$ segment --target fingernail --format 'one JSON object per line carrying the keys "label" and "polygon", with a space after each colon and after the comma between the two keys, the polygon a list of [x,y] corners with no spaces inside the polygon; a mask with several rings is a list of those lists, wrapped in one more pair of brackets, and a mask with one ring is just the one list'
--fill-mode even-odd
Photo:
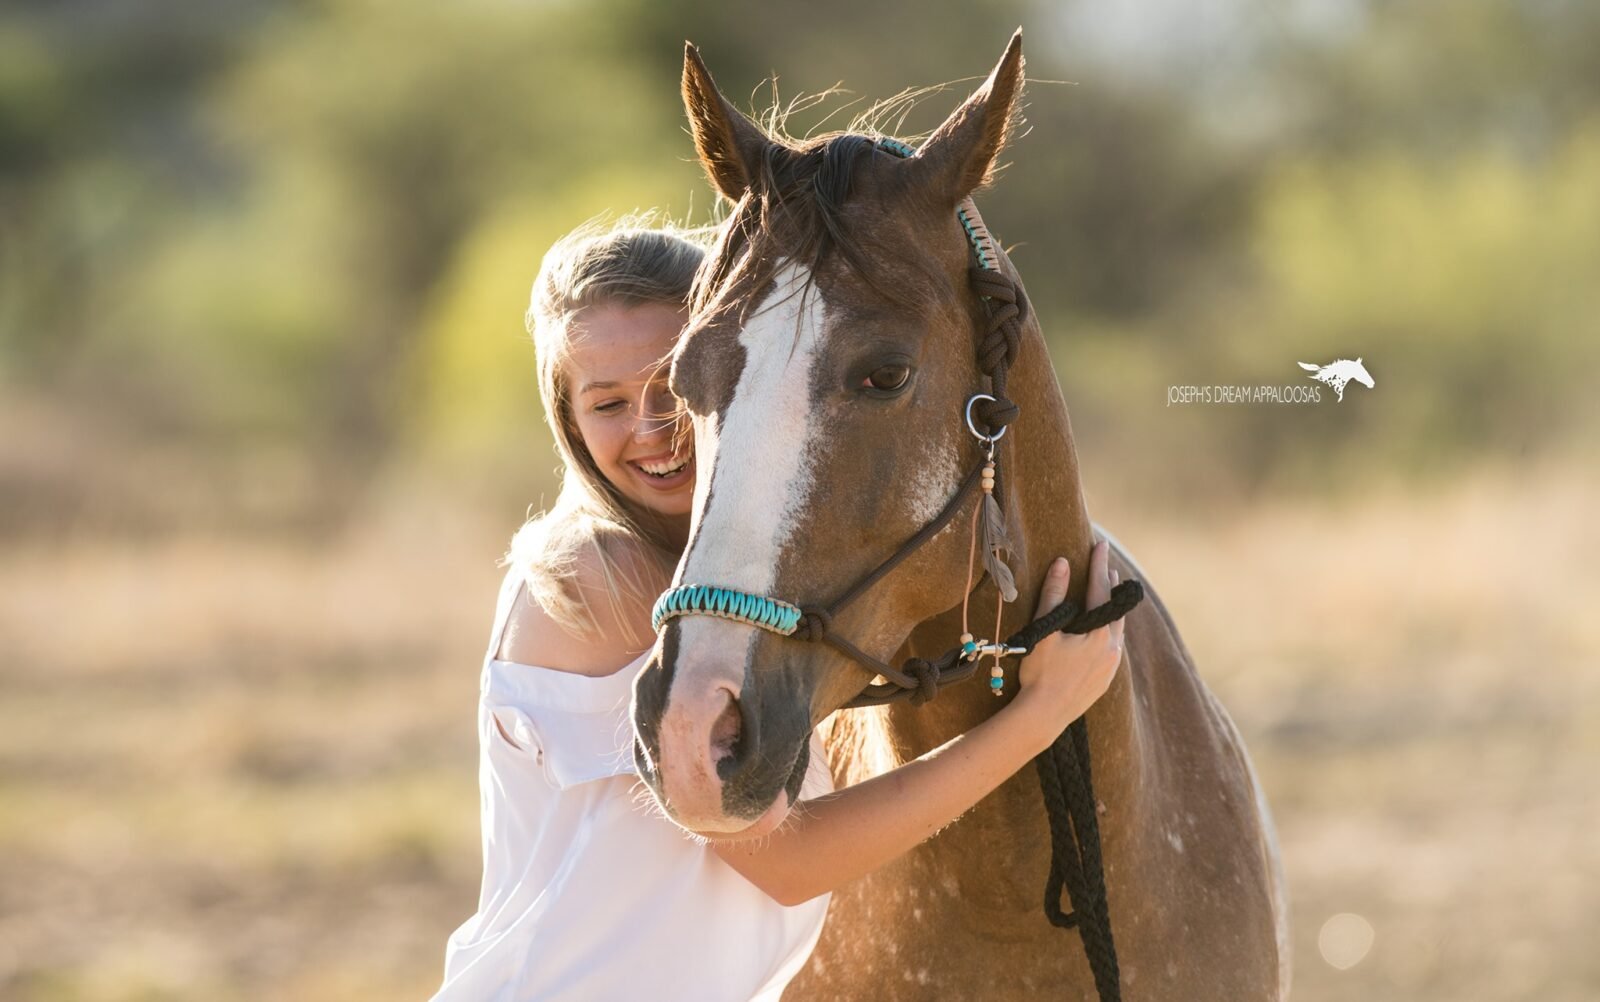
{"label": "fingernail", "polygon": [[1052,563],[1049,569],[1049,574],[1058,577],[1067,573],[1068,565],[1067,559],[1063,557],[1057,557]]}

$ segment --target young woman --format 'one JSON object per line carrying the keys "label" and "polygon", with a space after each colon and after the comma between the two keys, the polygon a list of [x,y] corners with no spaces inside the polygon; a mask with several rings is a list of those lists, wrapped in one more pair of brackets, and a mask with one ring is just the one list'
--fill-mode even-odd
{"label": "young woman", "polygon": [[[1001,711],[966,734],[886,775],[834,793],[819,748],[791,821],[766,839],[705,842],[691,837],[655,813],[632,773],[629,695],[653,639],[648,614],[686,545],[695,473],[688,436],[674,436],[663,364],[688,316],[685,305],[702,250],[667,230],[622,228],[607,233],[581,232],[558,243],[544,259],[529,312],[544,408],[566,469],[556,505],[516,533],[483,671],[479,725],[485,873],[478,910],[450,939],[440,1000],[677,998],[713,1002],[776,999],[817,942],[831,889],[896,857],[959,816],[1034,757],[1106,690],[1120,660],[1122,623],[1079,637],[1058,635],[1043,641],[1019,668],[1020,692]],[[1103,543],[1092,554],[1090,603],[1104,602],[1111,585]],[[1041,612],[1065,596],[1069,569],[1062,558],[1043,583]]]}

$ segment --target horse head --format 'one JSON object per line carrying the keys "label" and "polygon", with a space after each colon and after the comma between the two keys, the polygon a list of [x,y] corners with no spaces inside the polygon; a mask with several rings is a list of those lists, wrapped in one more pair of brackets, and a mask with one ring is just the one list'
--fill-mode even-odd
{"label": "horse head", "polygon": [[1361,357],[1358,357],[1354,360],[1350,378],[1359,383],[1369,388],[1373,388],[1375,384],[1373,378],[1365,368]]}
{"label": "horse head", "polygon": [[[801,142],[768,135],[725,101],[693,46],[686,50],[682,90],[700,159],[715,187],[734,204],[699,281],[692,316],[672,361],[671,386],[692,417],[699,476],[688,545],[674,584],[713,586],[717,595],[783,600],[790,611],[827,604],[884,560],[947,505],[983,451],[961,417],[967,398],[982,386],[973,337],[984,310],[969,284],[970,246],[956,207],[989,179],[1016,112],[1024,72],[1019,31],[986,81],[910,156],[890,152],[873,136],[835,135]],[[709,833],[763,833],[777,827],[797,798],[813,725],[864,690],[872,674],[831,647],[800,642],[749,621],[698,615],[665,621],[654,654],[636,683],[634,704],[639,772],[671,817],[688,829]],[[917,625],[962,602],[970,537],[955,527],[939,533],[826,627],[875,658],[890,659]],[[751,606],[768,617],[779,605]]]}

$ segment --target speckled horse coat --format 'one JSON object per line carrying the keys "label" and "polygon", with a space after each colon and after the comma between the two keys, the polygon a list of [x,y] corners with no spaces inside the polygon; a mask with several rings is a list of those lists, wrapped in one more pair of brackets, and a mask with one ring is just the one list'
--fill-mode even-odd
{"label": "speckled horse coat", "polygon": [[[797,143],[765,135],[724,101],[692,48],[685,59],[684,91],[698,150],[711,179],[734,203],[673,364],[673,386],[694,418],[699,475],[694,522],[679,581],[714,583],[800,603],[827,602],[896,548],[948,500],[978,451],[960,419],[965,397],[983,387],[973,355],[979,307],[967,283],[968,244],[953,214],[956,203],[986,182],[1009,129],[1023,81],[1020,32],[986,82],[907,160],[846,135]],[[1244,1000],[1284,998],[1289,978],[1286,908],[1269,813],[1237,730],[1199,676],[1154,585],[1119,545],[1111,565],[1144,582],[1150,599],[1128,616],[1123,668],[1088,716],[1109,903],[1126,1000]],[[820,945],[786,999],[1094,999],[1093,983],[1077,933],[1051,927],[1040,905],[1050,846],[1037,778],[1026,769],[931,841],[836,893]],[[802,643],[745,625],[702,617],[671,622],[635,691],[643,775],[671,816],[696,829],[734,831],[782,810],[806,761],[807,734],[869,682],[863,670],[824,645]],[[1083,601],[1088,552],[1098,532],[1086,510],[1068,415],[1039,331],[1030,315],[1008,390],[1022,411],[1002,445],[1005,504],[1019,547],[1011,560],[1022,595],[1007,610],[1002,637],[1026,622],[1049,559],[1065,553],[1073,562],[1072,598]],[[957,638],[967,551],[966,517],[957,519],[832,625],[876,657],[936,656]],[[921,754],[994,714],[999,703],[980,682],[950,688],[929,704],[842,713],[825,727],[837,780],[847,784]],[[696,774],[709,732],[731,716],[734,738]],[[911,373],[892,393],[877,386],[884,367]],[[995,594],[985,581],[973,596],[977,609],[994,609]]]}

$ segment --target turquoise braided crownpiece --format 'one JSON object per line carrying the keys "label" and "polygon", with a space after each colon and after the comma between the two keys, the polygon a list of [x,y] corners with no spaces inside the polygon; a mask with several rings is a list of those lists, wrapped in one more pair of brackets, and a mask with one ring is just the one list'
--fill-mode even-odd
{"label": "turquoise braided crownpiece", "polygon": [[886,150],[904,158],[911,158],[915,153],[914,148],[907,144],[896,139],[885,137],[881,137],[876,141],[880,147]]}
{"label": "turquoise braided crownpiece", "polygon": [[658,633],[670,619],[690,615],[705,615],[741,622],[785,636],[793,635],[801,618],[801,609],[789,603],[719,586],[686,584],[670,589],[659,597],[652,610],[652,626]]}
{"label": "turquoise braided crownpiece", "polygon": [[974,206],[969,195],[957,209],[958,218],[972,246],[980,266],[986,270],[993,271],[997,269],[989,244],[987,232],[972,217],[968,210]]}
{"label": "turquoise braided crownpiece", "polygon": [[[987,231],[976,217],[976,209],[969,195],[957,208],[958,219],[972,247],[980,267],[991,271],[996,270],[996,261]],[[876,140],[879,147],[900,157],[907,158],[914,156],[916,151],[910,145],[890,137],[881,137]]]}

